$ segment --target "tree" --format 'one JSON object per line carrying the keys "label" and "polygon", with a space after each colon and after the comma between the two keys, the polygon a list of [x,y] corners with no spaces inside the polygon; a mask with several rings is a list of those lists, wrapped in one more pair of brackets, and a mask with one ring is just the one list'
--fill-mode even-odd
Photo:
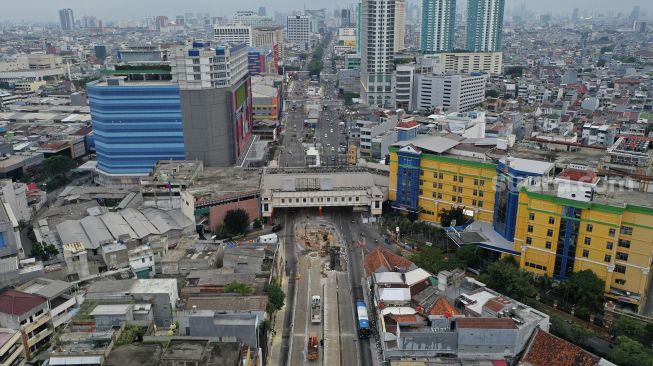
{"label": "tree", "polygon": [[38,166],[38,176],[42,179],[50,179],[54,177],[65,177],[65,174],[69,172],[75,166],[74,162],[71,158],[64,156],[59,156],[57,155],[44,159],[42,163]]}
{"label": "tree", "polygon": [[475,245],[465,245],[456,250],[456,256],[460,262],[464,264],[466,267],[477,268],[481,265],[483,257],[483,253],[481,248]]}
{"label": "tree", "polygon": [[226,228],[233,234],[240,234],[245,232],[249,224],[249,215],[245,210],[241,209],[227,211],[224,220],[224,224]]}
{"label": "tree", "polygon": [[285,294],[281,288],[277,283],[271,283],[265,287],[265,292],[268,296],[268,302],[267,306],[266,311],[270,314],[281,309],[284,305]]}
{"label": "tree", "polygon": [[485,95],[486,97],[493,98],[498,98],[500,94],[499,93],[497,90],[488,90]]}
{"label": "tree", "polygon": [[456,221],[455,225],[458,226],[465,224],[468,220],[468,216],[464,215],[464,207],[455,207],[457,208],[452,208],[448,210],[443,208],[440,212],[440,220],[442,227],[449,227],[454,218]]}
{"label": "tree", "polygon": [[523,67],[517,66],[509,66],[504,69],[504,75],[512,77],[521,77],[523,73]]}
{"label": "tree", "polygon": [[443,270],[450,270],[456,268],[461,268],[465,265],[454,256],[450,257],[445,256],[440,249],[434,247],[424,246],[417,252],[411,255],[409,259],[417,266],[431,273],[436,274]]}
{"label": "tree", "polygon": [[256,218],[253,222],[253,228],[257,230],[260,230],[262,227],[262,223],[260,219],[261,218]]}
{"label": "tree", "polygon": [[638,342],[625,336],[619,336],[617,339],[616,345],[608,358],[613,362],[621,366],[653,366],[653,357],[651,351]]}
{"label": "tree", "polygon": [[38,257],[46,261],[50,259],[51,257],[55,256],[59,253],[57,247],[52,244],[48,245],[38,242],[33,245],[31,252],[31,257]]}
{"label": "tree", "polygon": [[517,266],[512,257],[506,257],[489,265],[486,271],[480,277],[480,281],[485,283],[488,287],[493,289],[498,292],[514,298],[520,301],[524,301],[525,299],[534,297],[537,292],[536,288],[531,282],[531,276],[527,273],[520,270]]}
{"label": "tree", "polygon": [[628,316],[620,316],[613,324],[610,332],[613,336],[617,337],[622,336],[626,336],[632,339],[636,340],[640,342],[646,342],[647,335],[647,331],[644,325],[640,322]]}
{"label": "tree", "polygon": [[252,287],[250,285],[236,281],[235,281],[231,283],[230,283],[225,286],[224,291],[226,293],[237,293],[241,295],[248,295],[252,293],[253,291]]}
{"label": "tree", "polygon": [[584,270],[582,271],[573,273],[567,280],[561,283],[561,287],[565,296],[569,303],[576,305],[576,309],[582,312],[592,314],[599,313],[603,310],[604,302],[603,294],[604,286],[604,282],[595,273],[590,270]]}
{"label": "tree", "polygon": [[596,334],[590,328],[582,326],[577,324],[573,324],[570,331],[570,335],[574,343],[583,345],[591,337]]}

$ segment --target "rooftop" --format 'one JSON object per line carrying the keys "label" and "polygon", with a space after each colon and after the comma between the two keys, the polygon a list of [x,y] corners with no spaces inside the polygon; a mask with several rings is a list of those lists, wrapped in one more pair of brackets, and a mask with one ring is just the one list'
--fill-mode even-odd
{"label": "rooftop", "polygon": [[37,278],[19,287],[19,290],[23,292],[38,295],[48,299],[52,299],[70,290],[74,286],[71,283],[63,281],[45,278]]}
{"label": "rooftop", "polygon": [[417,268],[412,262],[405,258],[400,256],[381,246],[377,246],[373,251],[367,254],[364,258],[364,267],[367,275],[369,276],[376,272],[392,272],[396,269],[400,269],[406,271],[412,268]]}
{"label": "rooftop", "polygon": [[161,344],[157,343],[132,343],[134,344],[125,345],[113,348],[103,364],[106,366],[155,366],[158,364],[162,351]]}
{"label": "rooftop", "polygon": [[457,323],[459,328],[476,329],[519,329],[515,323],[512,319],[508,318],[459,318]]}
{"label": "rooftop", "polygon": [[205,297],[191,297],[187,299],[185,309],[190,310],[194,308],[200,310],[231,311],[253,311],[257,310],[264,311],[267,305],[267,296],[255,295],[250,296],[230,295],[221,295],[223,296]]}
{"label": "rooftop", "polygon": [[10,289],[0,294],[0,313],[15,315],[19,316],[24,314],[46,302],[45,298],[35,295]]}
{"label": "rooftop", "polygon": [[588,352],[573,344],[544,331],[538,329],[521,360],[520,365],[529,366],[594,366],[599,365],[601,358]]}

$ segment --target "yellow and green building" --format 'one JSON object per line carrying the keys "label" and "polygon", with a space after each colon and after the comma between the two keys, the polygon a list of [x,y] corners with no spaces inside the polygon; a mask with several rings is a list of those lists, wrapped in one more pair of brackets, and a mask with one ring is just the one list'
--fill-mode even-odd
{"label": "yellow and green building", "polygon": [[439,223],[439,210],[463,206],[469,216],[491,228],[494,236],[508,241],[510,248],[490,243],[476,243],[484,248],[515,256],[522,269],[557,279],[563,279],[578,271],[590,269],[605,281],[605,296],[621,302],[640,306],[646,293],[653,256],[653,194],[629,191],[601,194],[597,193],[598,177],[592,172],[581,167],[571,167],[554,177],[554,164],[535,160],[504,157],[494,161],[476,157],[459,151],[459,143],[440,137],[433,137],[427,144],[424,140],[408,141],[390,148],[390,172],[389,199],[394,209],[418,214],[420,220]]}

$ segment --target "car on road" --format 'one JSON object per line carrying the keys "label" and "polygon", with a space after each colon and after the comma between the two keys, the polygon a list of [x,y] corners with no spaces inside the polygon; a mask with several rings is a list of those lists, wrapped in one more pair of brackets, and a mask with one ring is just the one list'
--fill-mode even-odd
{"label": "car on road", "polygon": [[283,229],[283,225],[279,224],[277,224],[272,227],[272,232],[277,232]]}

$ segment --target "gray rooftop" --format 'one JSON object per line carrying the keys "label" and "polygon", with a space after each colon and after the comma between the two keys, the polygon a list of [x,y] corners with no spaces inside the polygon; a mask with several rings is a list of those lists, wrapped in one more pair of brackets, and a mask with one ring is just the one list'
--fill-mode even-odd
{"label": "gray rooftop", "polygon": [[31,281],[19,287],[19,290],[27,293],[39,295],[46,298],[51,299],[55,298],[60,295],[70,290],[74,286],[71,283],[63,281],[45,278],[39,278]]}
{"label": "gray rooftop", "polygon": [[132,343],[134,344],[125,345],[113,348],[103,364],[106,366],[155,366],[158,364],[162,351],[161,344],[157,343]]}

